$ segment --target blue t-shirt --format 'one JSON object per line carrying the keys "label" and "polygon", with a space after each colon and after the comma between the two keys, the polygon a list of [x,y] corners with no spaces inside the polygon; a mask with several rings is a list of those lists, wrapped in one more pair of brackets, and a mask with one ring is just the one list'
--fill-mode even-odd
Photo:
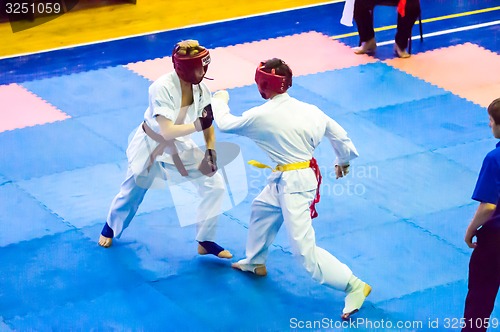
{"label": "blue t-shirt", "polygon": [[498,142],[495,149],[488,153],[484,159],[472,198],[477,201],[484,203],[497,204],[500,198],[500,142]]}

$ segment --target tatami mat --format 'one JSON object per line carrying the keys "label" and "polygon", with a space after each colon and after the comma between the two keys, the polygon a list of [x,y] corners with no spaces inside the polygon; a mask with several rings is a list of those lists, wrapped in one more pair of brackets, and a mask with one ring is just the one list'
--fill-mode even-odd
{"label": "tatami mat", "polygon": [[32,127],[21,130],[0,133],[0,140],[2,147],[2,156],[4,162],[0,163],[0,173],[11,180],[22,180],[34,178],[116,160],[121,160],[124,156],[123,151],[75,121],[71,119],[41,126]]}
{"label": "tatami mat", "polygon": [[[325,71],[349,67],[377,61],[371,57],[367,56],[354,57],[345,55],[351,54],[350,48],[340,42],[332,40],[326,35],[315,32],[309,32],[300,34],[236,45],[223,48],[216,48],[210,51],[212,60],[207,76],[212,77],[214,81],[206,81],[207,85],[213,90],[239,87],[254,84],[255,69],[258,63],[274,57],[280,58],[289,64],[293,71],[295,76],[300,76]],[[129,64],[125,67],[151,80],[155,80],[164,73],[173,69],[171,57],[164,58]]]}
{"label": "tatami mat", "polygon": [[401,59],[386,60],[387,63],[406,72],[445,89],[482,106],[487,107],[491,101],[497,98],[500,90],[500,78],[498,74],[500,71],[500,55],[472,43],[463,44],[418,54],[412,57],[412,61],[405,61]]}
{"label": "tatami mat", "polygon": [[[207,84],[213,89],[229,89],[231,110],[236,115],[263,102],[253,82],[257,61],[279,56],[291,65],[295,75],[290,95],[319,107],[346,129],[360,153],[346,178],[336,180],[333,173],[334,153],[326,139],[315,152],[323,174],[318,218],[313,221],[319,245],[328,250],[374,287],[372,293],[357,316],[356,325],[343,325],[340,316],[345,294],[315,283],[293,255],[284,227],[270,248],[266,279],[232,270],[230,264],[244,256],[251,202],[264,185],[269,172],[244,165],[245,174],[231,183],[240,191],[248,191],[241,202],[221,215],[217,241],[234,253],[232,261],[197,255],[196,226],[180,227],[172,190],[150,190],[129,228],[106,250],[96,244],[112,199],[116,195],[127,170],[126,149],[129,135],[142,122],[151,81],[172,69],[171,58],[153,55],[117,65],[92,67],[94,58],[84,58],[80,70],[64,71],[66,58],[57,63],[57,51],[50,54],[56,73],[0,86],[0,262],[0,331],[98,330],[103,331],[285,331],[289,330],[372,331],[449,331],[445,319],[461,319],[467,287],[468,262],[471,251],[463,242],[464,231],[478,204],[470,198],[484,154],[495,147],[484,106],[498,94],[498,49],[487,50],[474,44],[438,45],[426,36],[424,54],[417,48],[409,60],[355,56],[345,42],[331,39],[327,33],[312,29],[311,18],[327,15],[319,9],[310,8],[298,11],[293,26],[283,24],[285,16],[276,13],[263,16],[257,29],[265,34],[242,32],[234,27],[244,27],[260,19],[217,24],[207,33],[200,27],[170,31],[163,41],[194,33],[197,39],[215,41],[217,32],[223,37],[213,49]],[[269,159],[251,140],[217,131],[217,140],[239,146],[243,160],[255,159],[269,164]],[[380,327],[381,322],[422,323],[402,328]],[[158,48],[153,34],[136,44]],[[100,44],[103,55],[113,54],[108,44]],[[330,324],[303,329],[306,323],[325,322]],[[330,19],[337,22],[341,15],[337,10]],[[161,54],[143,47],[145,54]],[[224,149],[220,149],[220,160],[224,160]],[[500,317],[498,307],[492,317]]]}
{"label": "tatami mat", "polygon": [[59,121],[69,118],[69,116],[56,108],[37,96],[16,84],[0,85],[0,99],[2,102],[2,106],[0,109],[0,132],[20,128]]}

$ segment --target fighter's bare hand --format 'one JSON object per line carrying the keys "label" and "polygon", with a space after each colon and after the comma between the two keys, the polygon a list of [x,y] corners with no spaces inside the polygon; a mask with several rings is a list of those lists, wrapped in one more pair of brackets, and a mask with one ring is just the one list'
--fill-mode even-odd
{"label": "fighter's bare hand", "polygon": [[349,173],[349,169],[350,165],[349,164],[347,165],[335,165],[335,167],[336,179],[337,179],[341,178],[345,176]]}

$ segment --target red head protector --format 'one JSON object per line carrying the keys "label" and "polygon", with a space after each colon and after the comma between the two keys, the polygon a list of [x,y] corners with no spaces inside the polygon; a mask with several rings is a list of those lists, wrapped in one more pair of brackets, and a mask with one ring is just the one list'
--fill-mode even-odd
{"label": "red head protector", "polygon": [[264,99],[269,99],[273,93],[280,94],[285,93],[292,84],[292,72],[288,65],[283,61],[274,57],[273,59],[260,63],[256,70],[255,78],[259,91]]}
{"label": "red head protector", "polygon": [[174,48],[172,55],[172,59],[175,71],[182,80],[194,84],[199,84],[202,80],[207,72],[208,66],[211,61],[209,51],[205,48],[199,45],[197,40],[186,40],[188,41],[179,42]]}

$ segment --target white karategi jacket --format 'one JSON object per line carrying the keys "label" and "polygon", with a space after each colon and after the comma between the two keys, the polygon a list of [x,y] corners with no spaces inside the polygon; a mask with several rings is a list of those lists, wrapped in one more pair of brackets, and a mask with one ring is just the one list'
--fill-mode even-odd
{"label": "white karategi jacket", "polygon": [[[265,264],[269,247],[272,243],[282,223],[285,223],[293,250],[302,260],[302,264],[315,280],[336,289],[345,290],[352,273],[348,267],[322,248],[316,246],[315,235],[310,216],[309,206],[316,193],[317,181],[314,171],[310,168],[281,172],[273,172],[268,178],[268,183],[257,197],[253,201],[246,252],[246,258],[238,262],[242,269],[252,271],[260,264]],[[212,105],[216,123],[221,131],[245,136],[251,139],[268,154],[272,161],[279,165],[308,161],[313,157],[314,150],[325,136],[329,139],[337,157],[335,164],[345,165],[358,156],[356,149],[343,128],[336,122],[315,106],[302,102],[284,93],[276,96],[262,105],[251,109],[236,117],[229,113],[229,108],[222,99],[212,98]]]}
{"label": "white karategi jacket", "polygon": [[[147,125],[156,133],[160,134],[160,129],[155,117],[161,115],[177,124],[193,123],[198,117],[202,116],[203,109],[211,103],[211,96],[210,91],[204,83],[197,85],[193,85],[193,96],[194,102],[187,110],[185,114],[182,114],[180,101],[182,100],[180,82],[178,75],[174,71],[162,76],[151,85],[149,89],[149,105],[144,114],[144,118]],[[145,133],[140,124],[129,143],[127,150],[127,155],[129,166],[133,172],[135,177],[144,176],[149,165],[149,156],[158,144]],[[192,168],[198,165],[204,154],[198,147],[189,134],[185,136],[179,137],[174,140],[175,147],[186,169]],[[161,176],[165,171],[156,164],[151,167],[150,172],[158,172],[150,186],[153,187],[163,186],[166,176]],[[173,161],[171,155],[176,150],[167,148],[164,153],[156,158],[157,161],[161,161],[173,165]]]}
{"label": "white karategi jacket", "polygon": [[[112,203],[108,215],[107,222],[117,238],[128,227],[144,197],[148,189],[164,187],[168,181],[169,186],[174,203],[181,225],[187,225],[198,222],[196,241],[215,241],[217,217],[221,212],[221,205],[224,198],[224,185],[221,174],[216,173],[212,177],[202,176],[197,169],[205,154],[197,145],[190,135],[179,137],[174,140],[175,147],[166,150],[156,158],[154,162],[150,164],[150,155],[159,144],[144,132],[141,124],[137,128],[130,141],[127,149],[128,167],[127,175]],[[161,115],[177,124],[191,123],[201,116],[205,106],[211,103],[211,93],[204,83],[193,85],[193,104],[188,107],[181,108],[182,92],[178,75],[174,71],[162,76],[149,87],[149,105],[144,115],[145,123],[154,131],[159,134],[160,129],[155,116]],[[173,150],[177,150],[179,156],[188,173],[186,177],[181,176],[174,165],[172,157]],[[184,198],[195,199],[191,192],[185,193],[180,186],[193,184],[199,197],[199,202],[191,204],[191,199],[188,203]],[[183,210],[182,204],[194,207],[181,217],[179,209]]]}
{"label": "white karategi jacket", "polygon": [[[215,121],[221,131],[245,136],[251,139],[268,154],[271,160],[280,165],[310,160],[313,156],[314,151],[324,137],[328,137],[337,157],[334,164],[345,165],[358,156],[357,151],[344,129],[336,122],[314,105],[308,104],[291,97],[286,92],[276,96],[262,105],[251,109],[243,113],[240,117],[234,116],[229,112],[229,107],[223,102],[216,98],[213,99],[213,106]],[[282,176],[296,176],[295,171]],[[312,189],[305,183],[299,186],[308,186],[304,190]],[[317,181],[309,178],[313,184]],[[295,186],[300,184],[294,182]]]}

